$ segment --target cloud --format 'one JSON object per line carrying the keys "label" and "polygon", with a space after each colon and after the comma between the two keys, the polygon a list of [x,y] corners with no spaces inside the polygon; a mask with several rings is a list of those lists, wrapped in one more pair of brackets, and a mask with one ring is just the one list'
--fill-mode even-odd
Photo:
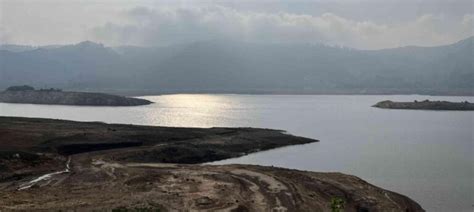
{"label": "cloud", "polygon": [[143,7],[138,7],[126,11],[122,14],[127,23],[118,23],[110,22],[104,25],[90,29],[90,35],[96,40],[111,45],[127,44],[132,45],[166,45],[178,43],[217,39],[226,39],[251,42],[262,42],[285,43],[290,42],[323,43],[346,46],[364,49],[373,49],[395,47],[407,45],[423,45],[427,46],[451,43],[472,35],[473,14],[466,14],[462,20],[454,21],[430,14],[420,16],[415,20],[394,24],[377,23],[373,21],[357,21],[342,17],[332,13],[324,13],[318,16],[303,14],[296,14],[283,12],[279,13],[268,13],[236,10],[232,8],[220,6],[207,6],[203,7],[165,7],[154,9]]}
{"label": "cloud", "polygon": [[186,0],[137,0],[133,1],[123,0],[98,0],[76,1],[48,0],[37,1],[19,0],[0,0],[0,38],[2,42],[32,45],[67,44],[88,40],[98,41],[108,45],[163,45],[201,40],[218,39],[231,39],[260,42],[320,42],[366,49],[393,47],[404,45],[437,45],[450,43],[472,35],[472,12],[473,0],[331,0],[280,0],[276,1],[260,0],[208,0],[204,1]]}
{"label": "cloud", "polygon": [[2,44],[9,43],[9,39],[10,37],[9,33],[4,27],[0,27],[0,44]]}
{"label": "cloud", "polygon": [[468,30],[474,30],[474,14],[465,14],[463,18],[463,19],[462,23],[464,27]]}

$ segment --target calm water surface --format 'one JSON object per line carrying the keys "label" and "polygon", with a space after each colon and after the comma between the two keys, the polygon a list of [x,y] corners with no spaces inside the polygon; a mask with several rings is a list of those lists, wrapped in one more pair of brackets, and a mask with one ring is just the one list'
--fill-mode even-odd
{"label": "calm water surface", "polygon": [[143,97],[157,103],[148,106],[130,107],[86,107],[8,104],[0,103],[0,116],[43,117],[87,121],[149,125],[199,127],[257,127],[283,129],[292,134],[319,139],[320,143],[288,147],[249,155],[239,158],[216,162],[216,164],[238,163],[268,165],[315,171],[334,172],[341,172],[358,176],[375,185],[404,194],[414,199],[429,211],[473,211],[474,196],[474,144],[474,112],[446,111],[389,110],[369,107],[377,102],[386,99],[407,101],[422,100],[474,101],[474,97],[434,97],[413,95],[393,96],[292,95],[167,95]]}

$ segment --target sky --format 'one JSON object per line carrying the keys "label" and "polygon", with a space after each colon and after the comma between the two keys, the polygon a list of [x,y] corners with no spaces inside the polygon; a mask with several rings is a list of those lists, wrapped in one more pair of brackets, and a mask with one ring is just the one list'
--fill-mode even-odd
{"label": "sky", "polygon": [[143,46],[162,46],[200,41],[215,40],[278,43],[320,43],[360,49],[379,49],[413,45],[422,46],[433,46],[450,44],[473,35],[474,29],[474,0],[287,0],[229,0],[225,1],[209,0],[205,1],[193,0],[82,0],[0,0],[0,43],[31,45],[35,46],[77,43],[86,40],[102,43],[108,46],[130,45]]}

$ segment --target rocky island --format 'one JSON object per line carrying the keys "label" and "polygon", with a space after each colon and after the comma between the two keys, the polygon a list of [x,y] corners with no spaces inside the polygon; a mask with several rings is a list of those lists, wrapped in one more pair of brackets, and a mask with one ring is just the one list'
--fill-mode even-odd
{"label": "rocky island", "polygon": [[191,211],[195,210],[214,211],[331,211],[331,208],[345,208],[344,211],[424,211],[417,203],[405,196],[372,185],[356,177],[339,173],[320,173],[251,165],[206,165],[202,163],[239,156],[250,153],[284,146],[317,142],[317,140],[290,135],[278,130],[249,128],[179,128],[108,124],[97,122],[80,122],[46,119],[6,117],[0,117],[0,211],[19,210],[25,211],[38,210],[50,211],[57,210],[112,211]]}
{"label": "rocky island", "polygon": [[429,101],[429,100],[409,102],[395,102],[387,100],[379,102],[372,107],[391,109],[403,109],[426,110],[459,110],[461,111],[474,110],[474,103],[470,103],[466,101],[464,102],[459,102],[437,101]]}
{"label": "rocky island", "polygon": [[153,103],[147,100],[100,93],[76,92],[68,92],[57,89],[45,89],[35,90],[32,86],[13,86],[0,93],[0,102],[9,103],[41,104],[58,105],[66,105],[89,106],[132,106],[147,105]]}

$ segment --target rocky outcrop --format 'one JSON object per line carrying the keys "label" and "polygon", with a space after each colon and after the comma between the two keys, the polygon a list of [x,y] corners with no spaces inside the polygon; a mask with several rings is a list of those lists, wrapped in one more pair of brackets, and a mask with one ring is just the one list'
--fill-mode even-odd
{"label": "rocky outcrop", "polygon": [[427,100],[423,101],[405,102],[395,102],[387,100],[386,101],[382,101],[372,106],[374,107],[390,109],[405,109],[428,110],[474,110],[474,103],[470,103],[466,101],[464,102],[459,102],[437,101],[431,101]]}
{"label": "rocky outcrop", "polygon": [[142,99],[119,96],[107,94],[99,93],[73,92],[67,92],[53,89],[51,90],[24,90],[20,91],[12,90],[7,90],[0,93],[0,102],[9,103],[43,104],[58,105],[67,105],[90,106],[134,106],[151,104],[152,102]]}

